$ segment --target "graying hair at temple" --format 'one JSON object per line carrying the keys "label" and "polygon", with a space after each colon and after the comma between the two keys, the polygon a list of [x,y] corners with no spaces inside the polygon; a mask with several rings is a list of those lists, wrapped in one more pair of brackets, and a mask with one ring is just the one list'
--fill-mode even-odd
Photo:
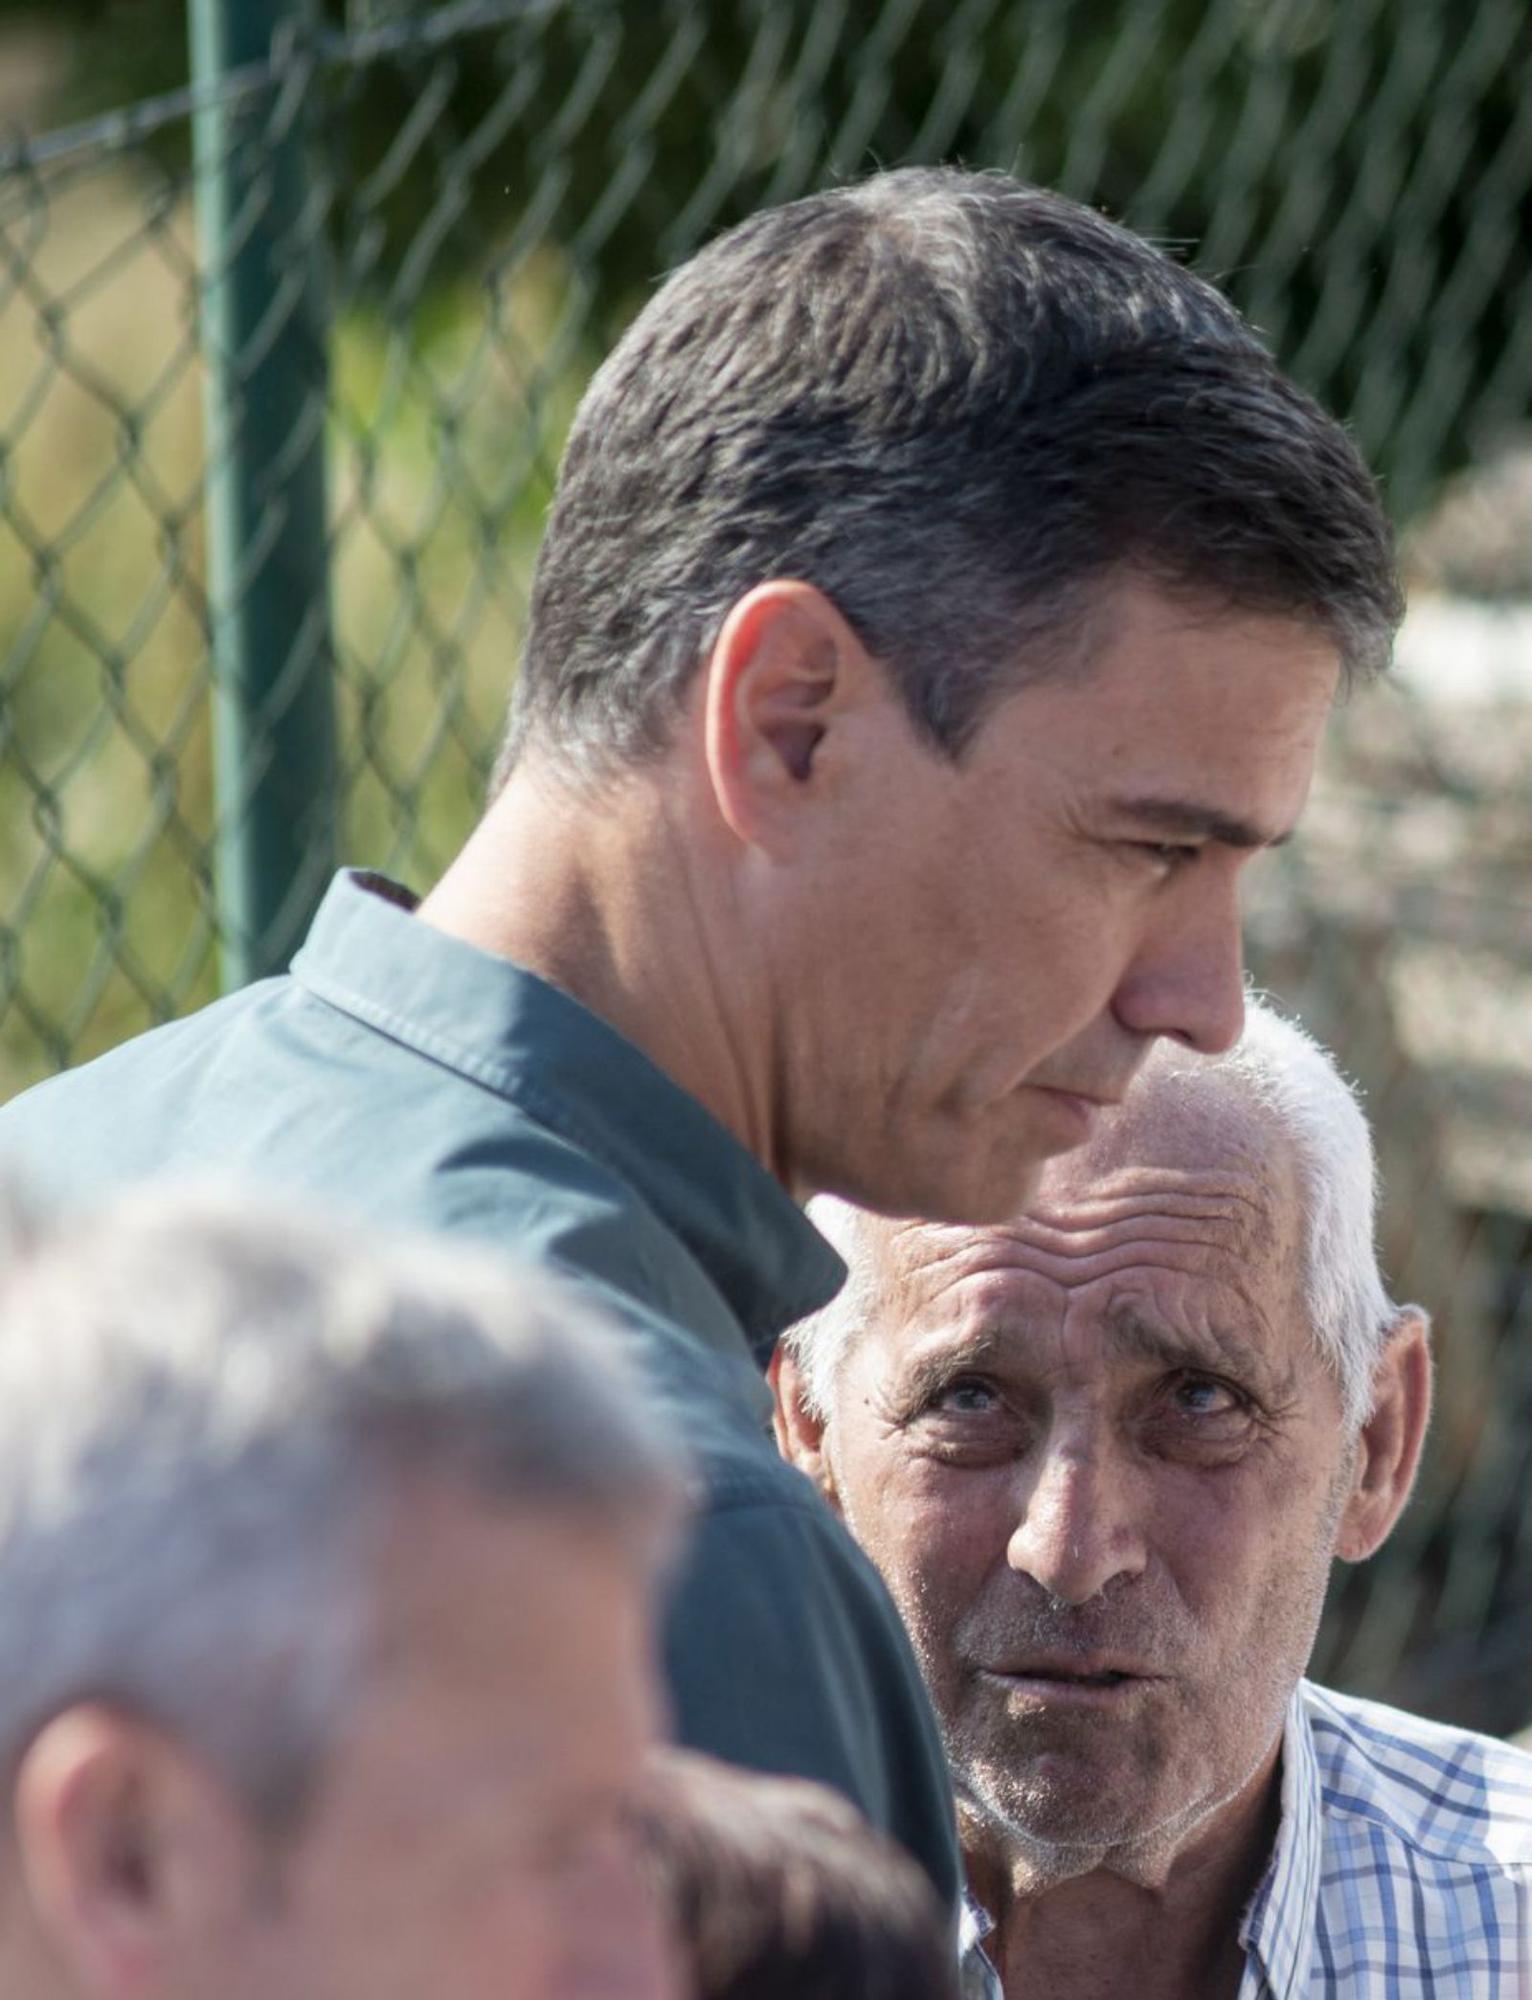
{"label": "graying hair at temple", "polygon": [[1402,609],[1390,531],[1373,481],[1345,430],[1287,378],[1226,297],[1159,249],[1079,203],[999,174],[910,167],[759,213],[699,251],[656,293],[593,379],[574,422],[537,567],[526,647],[497,784],[528,742],[570,764],[600,770],[659,751],[731,604],[768,577],[794,577],[824,592],[886,667],[917,730],[955,757],[997,700],[1029,680],[1072,667],[1099,590],[1124,568],[1204,602],[1308,623],[1334,643],[1348,678],[1367,679],[1384,665]]}

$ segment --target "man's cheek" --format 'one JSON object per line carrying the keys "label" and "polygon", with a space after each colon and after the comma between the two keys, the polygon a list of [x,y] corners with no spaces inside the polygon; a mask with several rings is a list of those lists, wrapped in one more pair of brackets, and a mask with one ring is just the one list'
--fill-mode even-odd
{"label": "man's cheek", "polygon": [[925,1561],[913,1572],[899,1603],[907,1624],[925,1638],[926,1649],[942,1663],[962,1656],[975,1632],[1005,1631],[1010,1622],[1006,1610],[1007,1594],[1003,1580],[997,1586],[992,1569],[950,1551],[928,1550]]}

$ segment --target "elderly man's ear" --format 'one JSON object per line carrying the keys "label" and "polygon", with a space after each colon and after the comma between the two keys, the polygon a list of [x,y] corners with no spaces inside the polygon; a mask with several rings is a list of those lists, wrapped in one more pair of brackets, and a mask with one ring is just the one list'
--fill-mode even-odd
{"label": "elderly man's ear", "polygon": [[1347,1561],[1361,1561],[1372,1555],[1386,1539],[1408,1499],[1418,1467],[1431,1407],[1431,1368],[1428,1315],[1414,1305],[1401,1308],[1387,1337],[1373,1377],[1373,1409],[1361,1428],[1351,1493],[1342,1515],[1336,1553]]}
{"label": "elderly man's ear", "polygon": [[774,1396],[773,1429],[780,1454],[809,1477],[836,1512],[842,1511],[825,1447],[825,1422],[811,1408],[798,1364],[786,1346],[779,1341],[767,1373]]}

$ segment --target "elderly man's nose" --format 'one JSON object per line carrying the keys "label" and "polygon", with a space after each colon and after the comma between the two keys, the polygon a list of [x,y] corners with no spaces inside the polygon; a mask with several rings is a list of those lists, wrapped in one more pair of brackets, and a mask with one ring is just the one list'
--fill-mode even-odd
{"label": "elderly man's nose", "polygon": [[1010,1568],[1029,1577],[1053,1598],[1071,1604],[1084,1604],[1121,1574],[1135,1574],[1143,1568],[1143,1524],[1124,1475],[1097,1449],[1063,1442],[1053,1445],[1038,1468],[1006,1550]]}

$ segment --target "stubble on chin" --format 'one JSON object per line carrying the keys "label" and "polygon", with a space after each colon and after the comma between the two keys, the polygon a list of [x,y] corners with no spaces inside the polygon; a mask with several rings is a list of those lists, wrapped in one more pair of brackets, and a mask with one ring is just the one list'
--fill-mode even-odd
{"label": "stubble on chin", "polygon": [[[960,1832],[965,1855],[985,1857],[1012,1882],[1013,1893],[1031,1895],[1105,1867],[1135,1879],[1160,1867],[1166,1845],[1182,1837],[1187,1813],[1155,1813],[1153,1800],[1163,1781],[1163,1759],[1153,1738],[1121,1745],[1115,1757],[1106,1743],[1092,1756],[1086,1743],[1070,1744],[1063,1725],[1034,1730],[981,1731],[979,1742],[964,1731],[948,1732],[947,1750],[954,1774]],[[981,1739],[995,1735],[1030,1740],[997,1743]],[[1051,1754],[1064,1767],[1052,1773],[1044,1767]]]}
{"label": "stubble on chin", "polygon": [[[957,1814],[962,1851],[973,1875],[999,1875],[1015,1899],[1034,1897],[1087,1875],[1104,1871],[1125,1882],[1151,1891],[1164,1885],[1176,1861],[1198,1829],[1228,1802],[1223,1796],[1198,1795],[1164,1815],[1129,1816],[1109,1830],[1090,1824],[1078,1809],[1086,1779],[1069,1786],[995,1781],[992,1773],[969,1771],[957,1776]],[[1093,1802],[1099,1812],[1102,1801],[1099,1792]]]}
{"label": "stubble on chin", "polygon": [[1007,1881],[1012,1898],[1032,1897],[1103,1867],[1111,1850],[1106,1843],[1064,1846],[1036,1835],[1028,1817],[1021,1816],[987,1784],[975,1784],[972,1776],[956,1780],[957,1816],[961,1848],[971,1876],[996,1876]]}

